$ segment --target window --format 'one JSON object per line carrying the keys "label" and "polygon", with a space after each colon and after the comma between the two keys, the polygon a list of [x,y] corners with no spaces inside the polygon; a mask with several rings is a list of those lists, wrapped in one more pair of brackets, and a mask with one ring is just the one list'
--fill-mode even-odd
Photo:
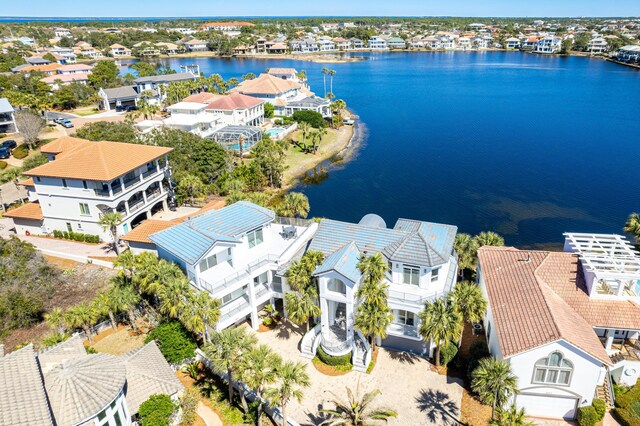
{"label": "window", "polygon": [[78,223],[77,226],[78,229],[82,230],[82,224],[80,223]]}
{"label": "window", "polygon": [[439,276],[439,272],[440,268],[434,268],[436,269],[432,269],[431,274],[431,282],[435,282],[438,280]]}
{"label": "window", "polygon": [[327,286],[328,290],[334,292],[346,295],[346,285],[340,280],[335,278],[331,278],[328,283]]}
{"label": "window", "polygon": [[66,221],[66,226],[68,231],[71,232],[72,232],[72,228],[71,223],[67,222]]}
{"label": "window", "polygon": [[569,385],[573,369],[573,364],[569,361],[565,359],[561,352],[552,352],[547,358],[544,358],[536,362],[534,372],[533,383],[541,383],[565,385]]}
{"label": "window", "polygon": [[395,310],[394,321],[392,321],[396,324],[411,326],[415,326],[415,314],[412,312],[404,310]]}
{"label": "window", "polygon": [[36,182],[41,182],[41,178],[38,176],[36,176]]}
{"label": "window", "polygon": [[88,188],[86,180],[84,180],[82,181],[83,185],[83,188],[86,189]]}
{"label": "window", "polygon": [[68,187],[66,179],[63,178],[62,181],[63,187],[66,188]]}
{"label": "window", "polygon": [[212,255],[202,260],[199,265],[200,271],[201,273],[217,265],[217,257],[216,255]]}
{"label": "window", "polygon": [[406,284],[419,286],[419,278],[420,272],[418,267],[405,266],[403,269],[403,283]]}
{"label": "window", "polygon": [[80,214],[84,216],[89,216],[90,214],[90,212],[88,204],[84,203],[81,203],[79,204],[80,208]]}
{"label": "window", "polygon": [[262,228],[260,228],[247,234],[249,246],[249,248],[252,248],[262,243],[263,241],[263,233]]}

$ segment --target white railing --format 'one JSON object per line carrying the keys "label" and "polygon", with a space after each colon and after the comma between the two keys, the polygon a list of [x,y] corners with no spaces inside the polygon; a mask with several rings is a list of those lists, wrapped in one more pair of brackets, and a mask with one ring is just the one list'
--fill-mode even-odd
{"label": "white railing", "polygon": [[388,331],[397,334],[401,334],[405,336],[415,337],[419,336],[418,332],[417,327],[408,325],[398,324],[392,324],[388,327]]}
{"label": "white railing", "polygon": [[[356,336],[355,337],[363,343],[364,349],[363,365],[365,372],[371,362],[373,351],[367,340],[361,332],[361,331],[356,329],[355,332]],[[354,349],[353,364],[355,364],[356,357],[360,354],[360,350],[358,348],[358,343],[354,344]]]}
{"label": "white railing", "polygon": [[[318,324],[315,326],[304,335],[301,344],[301,349],[305,355],[312,355],[312,357],[315,353],[314,346],[316,343],[317,338],[319,338],[321,334],[321,324]],[[307,347],[310,349],[310,353],[306,353],[304,352]],[[315,348],[317,349],[317,345]]]}
{"label": "white railing", "polygon": [[247,265],[245,270],[240,271],[230,275],[220,280],[211,283],[200,277],[199,282],[200,286],[212,293],[216,292],[220,289],[227,288],[250,276],[252,272],[268,264],[273,263],[277,266],[279,258],[277,255],[268,254]]}
{"label": "white railing", "polygon": [[347,338],[346,340],[337,342],[327,339],[323,335],[321,342],[322,347],[329,355],[336,356],[340,356],[347,352],[353,345],[353,338]]}
{"label": "white railing", "polygon": [[250,306],[250,302],[248,296],[243,295],[238,298],[232,301],[228,304],[223,306],[221,309],[221,313],[220,318],[223,319],[227,319]]}

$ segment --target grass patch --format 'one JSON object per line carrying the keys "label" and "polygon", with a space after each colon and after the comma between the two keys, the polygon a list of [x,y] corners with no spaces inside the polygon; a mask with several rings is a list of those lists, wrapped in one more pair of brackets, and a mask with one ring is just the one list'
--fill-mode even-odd
{"label": "grass patch", "polygon": [[332,366],[324,363],[317,356],[312,359],[312,363],[316,369],[321,373],[328,376],[340,376],[346,374],[352,370],[352,364],[350,363],[346,365]]}
{"label": "grass patch", "polygon": [[87,108],[82,108],[74,110],[73,113],[82,117],[90,116],[99,113],[99,110],[95,107],[85,107]]}

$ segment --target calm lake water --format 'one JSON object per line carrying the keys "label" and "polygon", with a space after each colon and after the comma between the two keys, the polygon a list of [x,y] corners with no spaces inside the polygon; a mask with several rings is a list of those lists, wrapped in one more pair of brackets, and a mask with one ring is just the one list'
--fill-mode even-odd
{"label": "calm lake water", "polygon": [[335,68],[334,91],[359,116],[367,129],[367,137],[354,159],[329,171],[329,178],[318,184],[298,187],[310,198],[311,215],[356,222],[367,212],[379,213],[391,227],[398,216],[458,225],[460,232],[476,233],[483,230],[494,230],[506,236],[507,243],[519,246],[537,246],[561,243],[563,232],[620,232],[628,213],[640,210],[637,169],[640,162],[640,71],[594,59],[497,52],[399,53],[357,54],[367,59],[361,62],[329,65],[287,60],[235,59],[171,59],[166,61],[171,67],[196,63],[205,74],[218,73],[227,78],[262,72],[268,67],[293,67],[306,70],[313,91],[323,95],[322,67]]}

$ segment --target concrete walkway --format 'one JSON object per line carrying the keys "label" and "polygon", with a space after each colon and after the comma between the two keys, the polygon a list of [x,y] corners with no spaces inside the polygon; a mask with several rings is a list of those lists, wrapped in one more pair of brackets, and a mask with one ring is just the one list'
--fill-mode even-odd
{"label": "concrete walkway", "polygon": [[298,328],[287,324],[267,332],[255,333],[260,343],[266,344],[286,360],[304,362],[312,386],[303,390],[304,395],[301,404],[294,400],[287,406],[287,414],[302,425],[315,425],[324,421],[324,415],[318,411],[323,408],[333,408],[330,400],[337,398],[346,399],[346,386],[355,392],[359,383],[361,394],[378,389],[382,393],[375,401],[374,406],[392,408],[398,412],[398,418],[388,420],[388,425],[416,426],[421,425],[458,425],[462,394],[462,387],[458,381],[449,377],[442,376],[431,370],[431,364],[423,358],[406,354],[380,349],[377,363],[371,374],[351,372],[341,376],[328,376],[321,373],[315,368],[310,360],[303,357],[298,348],[302,335]]}
{"label": "concrete walkway", "polygon": [[218,415],[209,407],[204,404],[200,401],[198,404],[196,413],[203,419],[207,426],[223,426],[222,422]]}

